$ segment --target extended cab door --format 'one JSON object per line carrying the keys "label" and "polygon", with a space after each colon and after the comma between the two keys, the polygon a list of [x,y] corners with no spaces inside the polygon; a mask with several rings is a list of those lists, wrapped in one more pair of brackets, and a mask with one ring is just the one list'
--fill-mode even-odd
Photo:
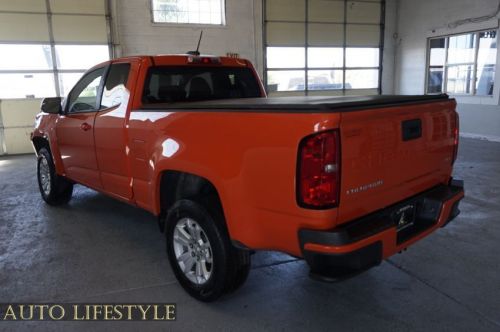
{"label": "extended cab door", "polygon": [[96,154],[98,166],[100,173],[103,189],[108,193],[123,199],[128,200],[132,199],[132,187],[129,163],[128,159],[127,132],[126,126],[129,102],[134,81],[134,75],[137,71],[138,63],[126,61],[127,62],[115,62],[111,64],[104,84],[102,98],[100,102],[100,109],[96,116],[95,123],[95,134]]}
{"label": "extended cab door", "polygon": [[102,188],[98,168],[95,151],[94,136],[94,122],[98,106],[98,98],[101,92],[102,82],[106,67],[101,67],[90,72],[84,75],[72,90],[67,98],[65,105],[64,115],[59,118],[56,125],[57,142],[66,176],[75,181],[90,187],[98,189]]}

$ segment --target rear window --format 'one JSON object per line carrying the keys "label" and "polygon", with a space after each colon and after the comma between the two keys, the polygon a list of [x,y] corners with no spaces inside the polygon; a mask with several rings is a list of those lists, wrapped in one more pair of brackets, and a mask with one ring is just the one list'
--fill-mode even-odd
{"label": "rear window", "polygon": [[221,99],[244,98],[253,98],[261,96],[260,89],[256,79],[251,70],[247,68],[220,67],[185,67],[160,66],[150,68],[146,80],[143,95],[142,102],[146,104],[210,100]]}

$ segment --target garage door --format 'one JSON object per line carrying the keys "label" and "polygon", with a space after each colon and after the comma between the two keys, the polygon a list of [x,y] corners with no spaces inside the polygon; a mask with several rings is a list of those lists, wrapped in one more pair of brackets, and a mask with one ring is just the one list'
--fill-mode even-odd
{"label": "garage door", "polygon": [[370,1],[320,0],[265,0],[265,27],[264,31],[265,49],[265,81],[269,95],[331,95],[378,94],[381,88],[380,84],[382,56],[385,1],[375,0]]}
{"label": "garage door", "polygon": [[106,17],[106,0],[18,0],[14,1],[0,0],[0,154],[33,152],[29,140],[29,134],[32,129],[34,116],[38,111],[41,98],[66,95],[74,84],[89,67],[110,58],[110,46],[109,29]]}

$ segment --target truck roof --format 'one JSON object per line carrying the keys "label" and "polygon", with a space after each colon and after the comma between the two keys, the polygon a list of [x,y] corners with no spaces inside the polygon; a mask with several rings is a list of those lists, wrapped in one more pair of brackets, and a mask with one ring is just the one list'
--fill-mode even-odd
{"label": "truck roof", "polygon": [[211,60],[207,63],[199,63],[202,65],[214,65],[236,67],[250,67],[250,62],[246,59],[223,56],[207,55],[203,54],[199,55],[181,54],[163,54],[159,55],[141,55],[116,58],[96,65],[93,68],[101,66],[105,64],[141,59],[143,60],[150,59],[156,66],[181,66],[189,64],[190,59],[206,59]]}

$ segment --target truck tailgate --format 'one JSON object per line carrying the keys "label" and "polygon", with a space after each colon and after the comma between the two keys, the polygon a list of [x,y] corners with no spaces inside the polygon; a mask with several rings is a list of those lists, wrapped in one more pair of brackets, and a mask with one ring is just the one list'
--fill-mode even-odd
{"label": "truck tailgate", "polygon": [[338,223],[344,223],[396,203],[449,180],[449,176],[452,167],[455,143],[455,128],[458,124],[455,109],[456,104],[454,100],[448,100],[408,105],[404,105],[342,113],[340,124],[341,146],[341,184]]}

